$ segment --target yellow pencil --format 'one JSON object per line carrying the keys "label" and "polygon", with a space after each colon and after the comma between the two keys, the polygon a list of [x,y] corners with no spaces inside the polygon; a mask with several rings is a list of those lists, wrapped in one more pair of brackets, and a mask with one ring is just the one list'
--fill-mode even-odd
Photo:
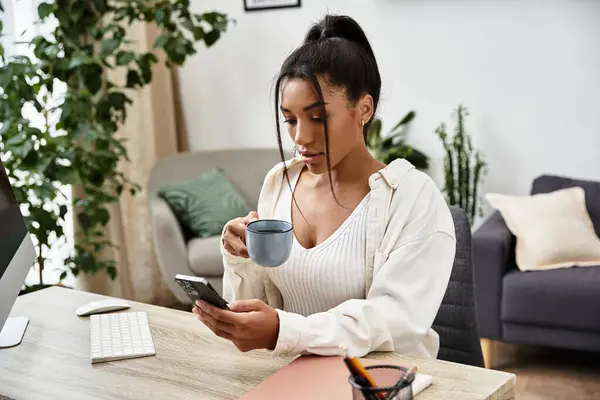
{"label": "yellow pencil", "polygon": [[[368,372],[362,365],[356,357],[349,355],[346,346],[339,346],[343,352],[344,356],[349,363],[356,372],[368,383],[371,388],[377,388],[377,385]],[[385,395],[382,393],[374,393],[380,399],[385,400]]]}

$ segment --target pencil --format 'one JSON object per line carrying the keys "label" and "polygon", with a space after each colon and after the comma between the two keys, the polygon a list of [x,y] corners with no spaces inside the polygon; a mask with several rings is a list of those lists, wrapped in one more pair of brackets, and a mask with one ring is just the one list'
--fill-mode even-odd
{"label": "pencil", "polygon": [[358,373],[358,372],[348,358],[344,357],[343,360],[350,372],[353,379],[355,383],[362,387],[361,391],[366,400],[379,400],[379,397],[375,396],[375,394],[368,392],[364,391],[372,386]]}
{"label": "pencil", "polygon": [[[361,364],[357,358],[349,355],[347,350],[345,346],[340,346],[340,347],[344,354],[344,360],[354,376],[358,376],[363,382],[357,382],[358,384],[369,387],[373,388],[377,388],[376,384],[368,372]],[[385,399],[385,394],[377,392],[379,393],[374,393],[376,397],[383,400]]]}

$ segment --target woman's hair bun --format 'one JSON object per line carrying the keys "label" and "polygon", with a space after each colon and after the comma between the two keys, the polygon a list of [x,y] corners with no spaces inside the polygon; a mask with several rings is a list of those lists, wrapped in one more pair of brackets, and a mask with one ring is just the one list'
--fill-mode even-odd
{"label": "woman's hair bun", "polygon": [[341,38],[356,43],[366,50],[367,50],[370,55],[374,57],[373,51],[367,38],[363,30],[357,22],[349,16],[341,15],[326,15],[324,18],[310,28],[305,38],[305,43],[317,41],[332,38]]}

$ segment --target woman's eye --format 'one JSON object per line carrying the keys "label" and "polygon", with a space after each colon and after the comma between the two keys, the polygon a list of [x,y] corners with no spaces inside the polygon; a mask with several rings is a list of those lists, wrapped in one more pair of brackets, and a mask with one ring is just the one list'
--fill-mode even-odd
{"label": "woman's eye", "polygon": [[326,121],[328,116],[327,115],[321,116],[323,115],[317,115],[319,116],[314,116],[312,117],[313,121],[322,123]]}
{"label": "woman's eye", "polygon": [[284,123],[288,124],[293,126],[296,125],[297,121],[293,119],[288,119],[284,120]]}

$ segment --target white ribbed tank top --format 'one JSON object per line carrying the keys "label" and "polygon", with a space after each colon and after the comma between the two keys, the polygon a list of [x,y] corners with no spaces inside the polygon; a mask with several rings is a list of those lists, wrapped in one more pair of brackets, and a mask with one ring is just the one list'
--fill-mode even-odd
{"label": "white ribbed tank top", "polygon": [[[315,313],[324,312],[350,299],[364,299],[365,275],[366,231],[368,194],[335,232],[323,242],[312,248],[306,249],[294,237],[292,251],[287,262],[278,267],[270,268],[268,274],[281,293],[285,311],[307,316]],[[291,221],[292,197],[289,186],[284,181],[275,206],[274,218]],[[289,171],[290,182],[293,190],[299,179],[301,167]]]}

